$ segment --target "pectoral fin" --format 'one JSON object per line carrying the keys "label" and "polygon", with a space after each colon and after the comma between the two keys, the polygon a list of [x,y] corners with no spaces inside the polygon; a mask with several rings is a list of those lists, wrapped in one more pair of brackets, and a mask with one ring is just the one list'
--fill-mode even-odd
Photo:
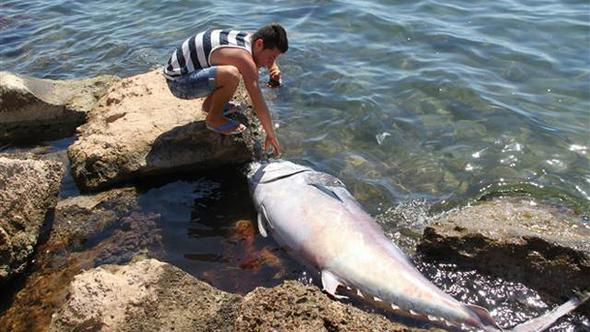
{"label": "pectoral fin", "polygon": [[348,209],[355,210],[362,209],[359,204],[345,187],[327,186],[322,184],[312,183],[310,185],[316,188],[325,194],[339,201]]}
{"label": "pectoral fin", "polygon": [[334,191],[331,187],[316,183],[311,183],[310,185],[314,187],[330,197],[340,201],[342,202],[342,200]]}
{"label": "pectoral fin", "polygon": [[268,217],[265,210],[264,205],[260,204],[260,210],[258,214],[258,227],[260,234],[264,237],[268,237],[268,234],[264,226],[268,224]]}
{"label": "pectoral fin", "polygon": [[336,277],[330,272],[326,270],[322,270],[321,275],[323,290],[332,296],[338,299],[346,299],[349,297],[338,295],[336,295],[336,291],[339,285],[341,285],[341,284]]}
{"label": "pectoral fin", "polygon": [[268,235],[263,225],[264,222],[263,219],[262,213],[259,213],[258,216],[258,229],[260,233],[263,237],[267,237]]}

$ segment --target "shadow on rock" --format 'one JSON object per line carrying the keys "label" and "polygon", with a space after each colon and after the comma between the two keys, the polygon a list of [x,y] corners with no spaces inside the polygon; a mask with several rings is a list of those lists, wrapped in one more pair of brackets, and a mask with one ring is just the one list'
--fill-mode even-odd
{"label": "shadow on rock", "polygon": [[180,171],[208,170],[229,165],[237,165],[248,161],[251,157],[251,151],[243,135],[227,136],[212,132],[206,128],[205,121],[201,120],[175,127],[157,137],[154,141],[149,152],[146,157],[145,173],[150,173],[150,175],[165,173],[174,173]]}

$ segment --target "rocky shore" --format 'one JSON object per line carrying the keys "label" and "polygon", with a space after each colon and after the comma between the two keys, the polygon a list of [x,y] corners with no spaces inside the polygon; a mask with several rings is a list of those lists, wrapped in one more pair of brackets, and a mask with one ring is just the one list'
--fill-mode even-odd
{"label": "rocky shore", "polygon": [[[425,257],[441,262],[452,262],[468,268],[473,268],[486,273],[528,285],[540,291],[542,296],[554,302],[562,301],[568,297],[573,289],[586,290],[590,285],[590,228],[581,226],[575,215],[568,215],[550,206],[532,206],[530,199],[517,199],[515,200],[498,200],[479,205],[452,211],[437,216],[426,228],[418,249]],[[580,309],[589,314],[589,305]]]}
{"label": "rocky shore", "polygon": [[[245,294],[236,294],[218,289],[175,266],[159,260],[162,249],[161,214],[142,211],[134,181],[186,172],[198,173],[223,166],[241,165],[252,159],[261,130],[242,87],[234,98],[241,111],[233,115],[250,128],[244,135],[223,137],[206,129],[199,101],[183,102],[170,94],[159,70],[123,79],[109,76],[86,80],[60,82],[20,76],[5,72],[0,72],[0,145],[36,144],[48,139],[76,136],[64,156],[49,158],[43,154],[0,152],[0,293],[7,294],[0,308],[0,331],[172,331],[413,331],[438,329],[409,322],[405,323],[328,297],[316,286],[286,279],[274,287],[259,287]],[[573,289],[590,290],[590,229],[575,213],[524,198],[491,200],[431,217],[418,246],[418,253],[424,260],[453,263],[458,266],[524,284],[536,290],[547,303],[559,304],[571,296]],[[66,197],[60,196],[60,185],[65,176],[71,176],[82,193]],[[588,316],[590,306],[586,304],[577,311]],[[269,258],[260,264],[271,264]]]}

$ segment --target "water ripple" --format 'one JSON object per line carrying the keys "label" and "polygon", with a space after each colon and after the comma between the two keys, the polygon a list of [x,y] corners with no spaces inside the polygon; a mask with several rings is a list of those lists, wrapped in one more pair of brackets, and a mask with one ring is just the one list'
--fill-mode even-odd
{"label": "water ripple", "polygon": [[[590,185],[582,176],[590,172],[590,163],[586,154],[570,150],[570,146],[585,146],[590,136],[590,59],[587,52],[590,36],[589,4],[582,0],[564,2],[513,0],[494,2],[474,2],[430,0],[389,2],[384,0],[343,2],[321,0],[248,2],[206,1],[182,2],[135,0],[125,2],[97,1],[23,1],[5,0],[0,4],[0,54],[2,70],[55,79],[79,78],[102,74],[133,75],[161,65],[178,42],[197,31],[209,27],[235,27],[252,30],[265,23],[279,21],[288,28],[291,48],[282,61],[285,86],[271,101],[287,158],[307,158],[320,165],[328,165],[345,150],[364,155],[372,163],[385,163],[398,173],[380,168],[381,179],[374,183],[377,196],[403,201],[409,193],[443,199],[452,195],[468,199],[480,183],[494,183],[499,177],[517,182],[543,167],[548,172],[542,183],[573,195],[590,192]],[[502,153],[494,140],[500,137],[510,137],[523,146],[524,152]],[[350,181],[368,178],[361,168]],[[487,151],[476,162],[469,156],[476,151]],[[365,190],[372,191],[370,183],[359,180]],[[559,167],[549,165],[552,159],[559,159]],[[375,138],[384,133],[391,134],[381,141]],[[412,173],[424,167],[423,175]]]}

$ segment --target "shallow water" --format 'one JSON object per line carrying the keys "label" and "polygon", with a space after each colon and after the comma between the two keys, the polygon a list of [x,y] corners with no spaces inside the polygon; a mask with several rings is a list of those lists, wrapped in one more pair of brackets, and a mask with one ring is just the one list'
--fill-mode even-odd
{"label": "shallow water", "polygon": [[[394,4],[387,1],[195,1],[24,1],[5,0],[0,3],[0,70],[53,79],[74,79],[105,74],[132,76],[163,64],[176,44],[191,34],[207,27],[233,27],[251,30],[271,21],[281,22],[289,32],[290,50],[279,60],[284,74],[284,86],[276,90],[263,90],[270,103],[285,157],[340,177],[374,216],[398,204],[418,199],[434,203],[443,208],[498,194],[522,193],[572,207],[588,216],[590,197],[590,3],[585,0],[559,1],[399,1]],[[287,277],[305,278],[294,264],[272,242],[252,233],[253,211],[238,176],[210,175],[197,179],[173,180],[161,179],[162,184],[145,186],[137,201],[147,211],[159,213],[167,260],[221,288],[244,292],[258,285],[271,285]],[[70,177],[63,183],[61,198],[79,194]],[[50,143],[49,153],[62,151],[72,142],[72,138]],[[410,242],[417,232],[410,228],[396,235],[399,242]],[[252,261],[248,253],[264,251],[265,261]],[[465,285],[462,292],[468,296],[478,296]],[[460,280],[471,281],[472,275],[456,274]],[[282,265],[273,265],[276,257],[284,258]],[[544,310],[523,309],[526,315]]]}
{"label": "shallow water", "polygon": [[236,3],[229,1],[195,1],[187,2],[138,0],[115,3],[111,1],[5,1],[0,4],[1,68],[23,74],[56,79],[78,78],[102,74],[133,75],[163,64],[175,45],[193,32],[208,27],[237,27],[250,31],[267,22],[280,21],[289,31],[290,49],[281,60],[285,86],[279,90],[265,91],[280,129],[279,134],[287,159],[304,161],[342,178],[369,207],[421,197],[437,200],[469,200],[490,186],[511,189],[514,185],[529,184],[546,191],[558,191],[563,199],[581,208],[590,201],[590,167],[588,146],[590,138],[590,4],[586,1],[515,1],[477,2],[402,1],[395,4],[385,1],[252,1]]}

